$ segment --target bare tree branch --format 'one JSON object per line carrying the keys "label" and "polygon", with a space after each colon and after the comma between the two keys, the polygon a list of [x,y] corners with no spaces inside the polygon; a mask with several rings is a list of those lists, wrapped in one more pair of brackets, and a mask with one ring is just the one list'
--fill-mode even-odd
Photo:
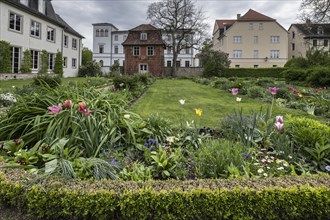
{"label": "bare tree branch", "polygon": [[316,23],[325,23],[330,22],[330,0],[303,0],[300,6],[300,12],[299,16],[298,16],[300,20],[305,21],[309,20]]}

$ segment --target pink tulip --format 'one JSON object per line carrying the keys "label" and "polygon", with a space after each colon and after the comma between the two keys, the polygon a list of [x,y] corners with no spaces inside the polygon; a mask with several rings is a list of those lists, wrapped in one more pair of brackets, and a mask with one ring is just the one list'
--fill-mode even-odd
{"label": "pink tulip", "polygon": [[276,95],[277,91],[278,93],[279,88],[273,87],[269,87],[268,90],[272,95]]}
{"label": "pink tulip", "polygon": [[275,128],[277,131],[281,131],[283,128],[284,124],[279,122],[276,122],[275,124]]}
{"label": "pink tulip", "polygon": [[232,88],[231,91],[232,95],[237,95],[239,90],[238,88]]}
{"label": "pink tulip", "polygon": [[71,100],[65,100],[64,103],[64,107],[67,108],[71,108],[73,103],[72,102]]}
{"label": "pink tulip", "polygon": [[276,116],[276,122],[281,123],[283,123],[284,122],[283,117],[284,116]]}
{"label": "pink tulip", "polygon": [[92,115],[90,114],[94,111],[92,110],[87,109],[83,112],[82,113],[86,116]]}
{"label": "pink tulip", "polygon": [[78,111],[82,113],[86,116],[92,115],[90,114],[94,111],[88,109],[87,106],[86,102],[82,102],[78,103]]}
{"label": "pink tulip", "polygon": [[56,115],[57,114],[62,110],[62,104],[60,103],[61,104],[50,106],[52,107],[48,107],[49,113],[52,114]]}

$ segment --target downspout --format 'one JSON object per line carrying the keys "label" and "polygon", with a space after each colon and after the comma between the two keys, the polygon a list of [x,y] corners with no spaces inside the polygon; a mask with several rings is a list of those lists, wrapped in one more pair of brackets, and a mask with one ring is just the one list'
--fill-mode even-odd
{"label": "downspout", "polygon": [[110,29],[111,30],[110,39],[110,65],[109,69],[111,67],[112,63],[112,45],[113,47],[112,42],[113,33],[112,30],[112,25]]}

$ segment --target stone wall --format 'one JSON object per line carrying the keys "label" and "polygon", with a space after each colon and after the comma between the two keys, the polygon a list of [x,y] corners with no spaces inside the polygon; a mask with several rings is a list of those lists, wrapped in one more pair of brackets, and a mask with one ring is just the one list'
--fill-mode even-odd
{"label": "stone wall", "polygon": [[[187,77],[198,76],[202,76],[203,74],[203,68],[201,67],[178,67],[177,70],[176,77],[181,77],[185,76]],[[171,76],[171,69],[170,67],[166,67],[165,70],[165,76]]]}
{"label": "stone wall", "polygon": [[5,80],[22,79],[31,79],[37,76],[37,74],[35,73],[21,74],[23,73],[11,73],[7,74],[3,73],[5,74],[0,74],[0,80]]}

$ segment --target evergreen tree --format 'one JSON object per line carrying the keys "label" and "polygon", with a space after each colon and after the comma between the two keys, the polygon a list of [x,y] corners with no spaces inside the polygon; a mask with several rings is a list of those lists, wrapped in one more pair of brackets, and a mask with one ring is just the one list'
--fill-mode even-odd
{"label": "evergreen tree", "polygon": [[56,53],[55,60],[54,73],[61,77],[63,77],[63,59],[62,52],[59,51]]}
{"label": "evergreen tree", "polygon": [[46,50],[42,50],[41,53],[41,59],[39,71],[39,74],[47,74],[48,72],[48,64],[49,66],[48,57],[48,52]]}
{"label": "evergreen tree", "polygon": [[10,43],[5,41],[0,40],[0,73],[10,73],[11,71],[11,50]]}
{"label": "evergreen tree", "polygon": [[23,58],[21,67],[20,71],[23,73],[31,73],[32,70],[31,69],[32,65],[31,54],[30,50],[26,49],[23,54]]}

